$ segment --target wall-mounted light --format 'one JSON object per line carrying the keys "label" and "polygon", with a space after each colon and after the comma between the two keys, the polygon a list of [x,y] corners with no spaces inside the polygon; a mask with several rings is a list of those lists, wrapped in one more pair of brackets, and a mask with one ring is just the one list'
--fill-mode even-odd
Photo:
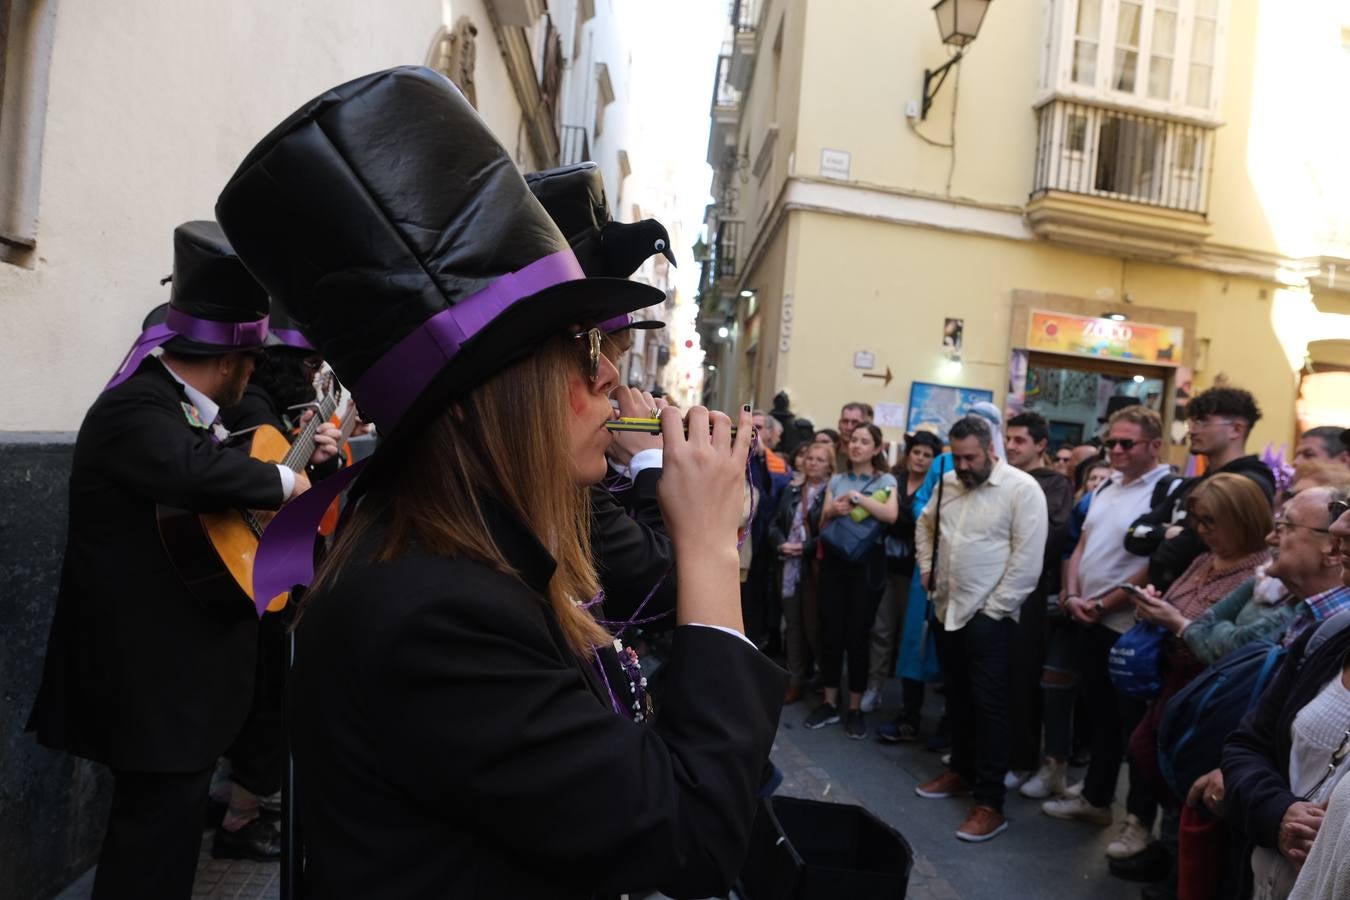
{"label": "wall-mounted light", "polygon": [[754,289],[744,289],[739,292],[739,296],[743,298],[750,298],[756,295]]}
{"label": "wall-mounted light", "polygon": [[936,70],[924,70],[923,97],[920,118],[925,119],[935,97],[951,68],[962,59],[965,47],[976,39],[991,0],[939,0],[933,7],[943,44],[959,48],[957,54]]}
{"label": "wall-mounted light", "polygon": [[728,338],[730,334],[730,329],[724,325],[717,328],[717,337],[724,340]]}
{"label": "wall-mounted light", "polygon": [[1123,313],[1117,312],[1112,312],[1107,315],[1106,318],[1118,322],[1126,321],[1129,317]]}
{"label": "wall-mounted light", "polygon": [[1144,375],[1140,374],[1135,374],[1132,379],[1134,383],[1138,384],[1142,384],[1146,380]]}

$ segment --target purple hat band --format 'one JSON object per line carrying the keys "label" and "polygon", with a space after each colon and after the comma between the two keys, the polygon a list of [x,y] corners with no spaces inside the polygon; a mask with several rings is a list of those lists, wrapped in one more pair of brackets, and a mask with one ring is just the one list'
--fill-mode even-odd
{"label": "purple hat band", "polygon": [[117,386],[133,374],[147,355],[155,348],[178,336],[225,348],[261,346],[268,334],[269,317],[265,316],[258,320],[247,322],[219,322],[196,317],[170,306],[165,322],[147,328],[133,344],[104,390]]}
{"label": "purple hat band", "polygon": [[625,313],[604,321],[597,326],[600,331],[606,334],[610,334],[628,327],[633,323],[633,316],[629,313]]}
{"label": "purple hat band", "polygon": [[[540,259],[515,272],[499,277],[484,289],[433,316],[391,348],[362,375],[353,389],[361,410],[389,431],[462,345],[518,301],[560,283],[586,277],[570,248]],[[322,481],[293,502],[286,503],[268,525],[256,550],[253,574],[253,594],[260,618],[272,598],[313,580],[313,542],[321,518],[333,500],[359,475],[368,460],[363,460]]]}
{"label": "purple hat band", "polygon": [[294,329],[274,328],[270,330],[270,335],[278,339],[283,344],[293,348],[314,351],[314,347],[304,336],[300,331]]}
{"label": "purple hat band", "polygon": [[391,430],[415,400],[466,341],[473,337],[513,304],[542,290],[564,282],[586,278],[584,272],[570,249],[564,249],[539,259],[519,270],[499,277],[482,290],[431,317],[378,359],[353,386],[353,394],[359,398],[359,405],[382,429]]}

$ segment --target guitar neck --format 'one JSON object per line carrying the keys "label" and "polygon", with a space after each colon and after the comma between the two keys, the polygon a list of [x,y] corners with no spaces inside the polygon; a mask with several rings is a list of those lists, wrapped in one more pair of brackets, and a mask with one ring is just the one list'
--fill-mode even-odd
{"label": "guitar neck", "polygon": [[303,469],[312,455],[315,447],[315,436],[320,425],[328,421],[335,410],[338,402],[337,394],[329,394],[319,401],[314,415],[293,441],[291,448],[282,463],[297,473]]}

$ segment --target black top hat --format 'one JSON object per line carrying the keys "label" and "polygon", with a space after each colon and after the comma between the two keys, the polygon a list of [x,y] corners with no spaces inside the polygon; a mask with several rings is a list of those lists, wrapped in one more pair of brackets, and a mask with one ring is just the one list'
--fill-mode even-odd
{"label": "black top hat", "polygon": [[[674,266],[675,262],[667,230],[656,219],[647,219],[634,223],[624,223],[613,220],[606,198],[602,176],[596,162],[583,163],[526,174],[526,183],[567,239],[578,261],[588,276],[629,277],[651,256],[661,252]],[[606,331],[612,332],[628,328],[651,329],[665,327],[662,321],[621,316],[601,324]]]}
{"label": "black top hat", "polygon": [[157,346],[183,356],[210,356],[263,347],[268,335],[268,295],[241,263],[218,225],[211,221],[192,221],[179,225],[173,233],[174,253],[170,301],[154,308],[143,321],[143,331],[104,390],[120,383],[135,372],[141,361]]}
{"label": "black top hat", "polygon": [[651,287],[619,278],[587,278],[557,227],[530,193],[511,159],[459,91],[444,77],[424,67],[403,67],[367,75],[323,93],[283,121],[250,152],[224,188],[217,202],[217,215],[244,263],[275,299],[286,307],[389,441],[411,430],[397,425],[438,412],[445,402],[529,353],[549,337],[662,301],[665,295]]}
{"label": "black top hat", "polygon": [[315,349],[281,303],[273,301],[269,319],[269,331],[266,343],[266,348],[288,348],[312,353]]}

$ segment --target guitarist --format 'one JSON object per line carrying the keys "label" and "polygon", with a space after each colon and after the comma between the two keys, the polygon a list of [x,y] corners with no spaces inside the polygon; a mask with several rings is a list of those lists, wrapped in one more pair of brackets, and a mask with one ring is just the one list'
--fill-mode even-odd
{"label": "guitarist", "polygon": [[[240,507],[274,510],[309,487],[307,477],[221,446],[216,410],[239,401],[267,334],[268,295],[250,277],[214,222],[189,222],[175,229],[171,298],[162,324],[154,317],[83,421],[75,446],[69,492],[69,524],[63,571],[41,684],[29,725],[43,745],[108,765],[116,782],[93,893],[94,898],[187,898],[192,894],[211,768],[241,728],[252,697],[258,629],[256,611],[242,594],[235,603],[208,602],[188,589],[177,575],[156,528],[157,503],[201,512]],[[147,355],[156,345],[164,350],[159,358]]]}
{"label": "guitarist", "polygon": [[[280,833],[275,826],[283,761],[282,724],[283,685],[281,675],[285,650],[285,632],[291,617],[290,605],[278,612],[266,612],[259,622],[255,683],[251,710],[227,753],[229,764],[212,779],[212,807],[223,812],[223,819],[217,820],[212,849],[213,858],[244,858],[262,862],[279,858],[281,851]],[[240,402],[221,411],[222,421],[233,434],[268,424],[289,437],[308,419],[302,415],[316,399],[315,379],[324,362],[278,304],[272,304],[267,341]],[[323,423],[314,436],[315,448],[306,471],[316,481],[341,468],[342,460],[338,453],[341,432],[335,425]]]}

